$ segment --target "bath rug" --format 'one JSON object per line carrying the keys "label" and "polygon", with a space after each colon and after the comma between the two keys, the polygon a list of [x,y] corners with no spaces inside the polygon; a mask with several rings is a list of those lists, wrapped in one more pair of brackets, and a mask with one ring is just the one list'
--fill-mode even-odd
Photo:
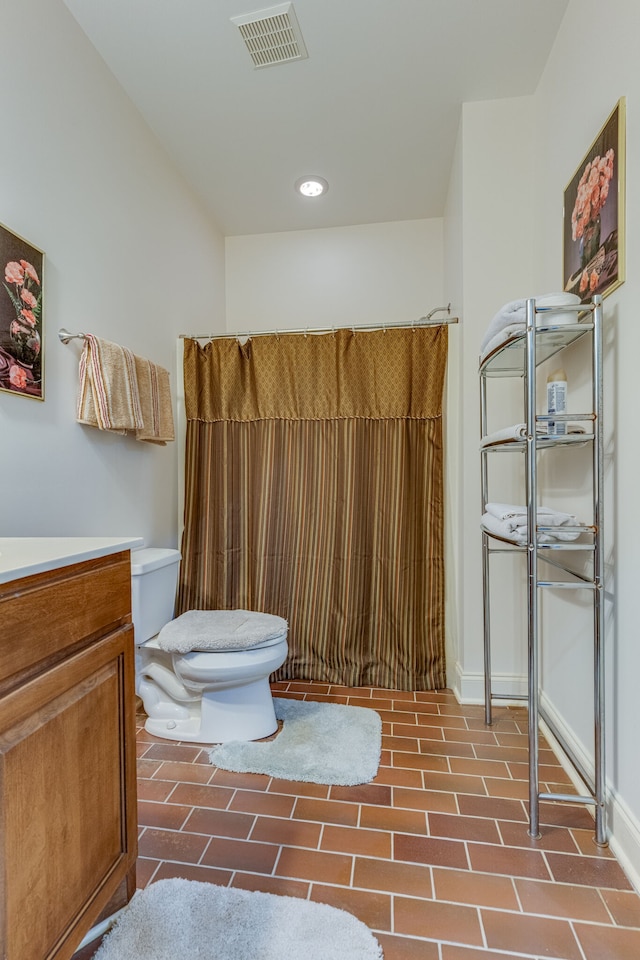
{"label": "bath rug", "polygon": [[381,718],[375,710],[338,704],[280,698],[274,698],[275,716],[284,722],[280,731],[271,741],[253,742],[231,741],[214,747],[209,753],[210,761],[220,768],[234,772],[248,772],[266,774],[282,779],[327,784],[352,785],[370,782],[377,774],[381,750]]}
{"label": "bath rug", "polygon": [[382,960],[383,954],[378,941],[364,924],[346,911],[323,904],[290,897],[225,887],[198,881],[169,879],[158,881],[137,892],[104,939],[93,960],[237,960]]}

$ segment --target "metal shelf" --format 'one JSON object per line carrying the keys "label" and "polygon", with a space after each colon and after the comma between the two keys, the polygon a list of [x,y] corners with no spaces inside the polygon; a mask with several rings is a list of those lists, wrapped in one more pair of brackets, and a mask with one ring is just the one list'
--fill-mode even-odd
{"label": "metal shelf", "polygon": [[[564,541],[550,542],[538,542],[538,551],[593,552],[596,544],[573,541]],[[528,543],[524,543],[514,540],[502,537],[483,527],[482,529],[487,537],[512,546],[517,549],[524,550],[528,549]],[[578,531],[582,534],[594,533],[592,526],[580,525],[580,527],[563,527],[567,532]],[[538,532],[552,532],[554,528],[545,528],[541,523],[538,527]]]}
{"label": "metal shelf", "polygon": [[[527,300],[525,330],[509,338],[480,361],[481,479],[482,513],[489,499],[487,457],[497,452],[524,452],[525,460],[528,540],[525,544],[503,538],[482,529],[483,613],[485,696],[485,721],[491,725],[493,699],[526,699],[528,707],[529,784],[529,834],[539,837],[539,805],[541,801],[568,802],[592,805],[595,812],[595,843],[606,846],[604,723],[604,586],[603,504],[602,365],[602,296],[594,296],[588,304],[558,310],[576,312],[576,323],[553,325],[553,309],[536,307],[535,299]],[[550,721],[541,711],[539,666],[540,652],[539,592],[542,588],[563,591],[579,589],[592,593],[594,661],[593,686],[594,740],[594,776],[590,776]],[[519,553],[527,556],[527,625],[528,669],[526,697],[492,693],[491,658],[490,559],[496,553]],[[591,445],[592,524],[580,526],[581,539],[567,542],[540,543],[540,534],[553,531],[538,522],[538,455],[546,450]],[[536,367],[585,335],[591,335],[591,380],[592,410],[588,414],[556,416],[537,415]],[[525,437],[505,440],[481,444],[487,436],[487,383],[493,378],[524,377]],[[583,794],[548,793],[540,791],[538,732],[541,718],[546,723],[586,788]],[[536,431],[547,420],[583,420],[593,422],[593,433],[549,436]],[[582,557],[589,553],[588,573],[573,570],[567,563],[571,556]],[[539,567],[542,562],[561,571],[567,579],[542,578]]]}
{"label": "metal shelf", "polygon": [[[561,446],[585,445],[594,441],[594,435],[590,433],[580,434],[576,433],[564,435],[551,435],[537,434],[535,440],[536,447],[540,450]],[[487,452],[516,452],[525,453],[527,446],[527,438],[501,440],[486,444],[481,448]],[[574,416],[573,420],[580,419]]]}
{"label": "metal shelf", "polygon": [[[483,377],[522,377],[526,375],[527,359],[527,332],[525,331],[514,334],[492,351],[481,361],[479,371]],[[536,367],[593,329],[590,312],[588,314],[589,320],[572,324],[537,324],[536,331],[537,348],[536,353]],[[563,312],[571,308],[563,307]]]}

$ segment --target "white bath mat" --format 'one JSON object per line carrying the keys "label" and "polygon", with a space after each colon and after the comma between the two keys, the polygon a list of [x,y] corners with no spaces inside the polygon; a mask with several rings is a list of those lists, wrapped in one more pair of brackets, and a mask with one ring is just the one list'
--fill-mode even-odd
{"label": "white bath mat", "polygon": [[225,770],[266,774],[282,779],[327,784],[352,785],[368,782],[376,776],[381,754],[381,718],[375,710],[338,704],[278,698],[274,698],[276,717],[284,722],[282,728],[274,740],[259,742],[231,741],[214,747],[208,754],[212,763]]}
{"label": "white bath mat", "polygon": [[349,913],[327,905],[284,896],[248,891],[181,879],[159,880],[136,893],[100,946],[93,960],[237,960],[383,960],[381,947],[369,929]]}

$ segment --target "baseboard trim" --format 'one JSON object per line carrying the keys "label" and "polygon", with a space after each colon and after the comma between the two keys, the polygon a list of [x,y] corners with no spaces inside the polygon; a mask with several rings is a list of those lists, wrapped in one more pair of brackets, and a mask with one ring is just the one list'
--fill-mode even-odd
{"label": "baseboard trim", "polygon": [[[610,848],[636,891],[640,893],[640,823],[608,779],[607,788],[606,822]],[[542,709],[561,737],[588,774],[592,777],[594,768],[593,759],[543,693],[540,700]],[[484,674],[464,672],[458,661],[455,665],[451,687],[459,703],[464,704],[484,703]],[[551,749],[579,792],[583,794],[585,787],[548,725],[542,720],[541,727]],[[508,694],[527,695],[526,677],[503,674],[499,674],[492,677],[492,692],[508,696]],[[500,700],[505,705],[511,703],[521,706],[522,700]]]}
{"label": "baseboard trim", "polygon": [[[460,703],[473,704],[484,704],[484,673],[477,673],[463,672],[459,661],[455,666],[452,687],[454,693]],[[502,705],[521,705],[521,698],[527,696],[527,685],[526,678],[522,676],[509,674],[494,674],[492,678],[492,693],[499,696]],[[514,696],[513,700],[508,699],[510,695]]]}
{"label": "baseboard trim", "polygon": [[[631,812],[625,802],[607,778],[606,826],[610,847],[635,890],[640,892],[640,823]],[[588,775],[593,779],[594,773],[593,759],[546,696],[541,694],[541,707],[559,734],[581,764]],[[578,791],[583,794],[585,787],[570,761],[566,757],[562,748],[546,723],[542,720],[541,728],[551,748]]]}
{"label": "baseboard trim", "polygon": [[619,795],[611,788],[610,795],[610,804],[608,808],[610,843],[610,847],[635,890],[640,894],[640,824]]}

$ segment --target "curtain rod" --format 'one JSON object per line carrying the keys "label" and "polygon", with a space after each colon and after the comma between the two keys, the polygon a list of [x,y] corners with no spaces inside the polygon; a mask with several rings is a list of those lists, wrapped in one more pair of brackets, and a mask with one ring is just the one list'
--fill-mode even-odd
{"label": "curtain rod", "polygon": [[242,332],[215,334],[202,334],[198,335],[184,334],[179,335],[179,339],[236,339],[244,337],[254,337],[272,335],[299,334],[314,334],[331,333],[338,329],[352,329],[353,331],[376,330],[391,328],[400,328],[409,329],[421,326],[433,326],[458,323],[458,317],[450,317],[432,320],[433,315],[440,312],[450,313],[451,304],[449,302],[448,306],[435,308],[426,315],[410,323],[404,321],[367,325],[350,325],[346,324],[323,328],[312,327],[292,329],[277,329],[269,331]]}

